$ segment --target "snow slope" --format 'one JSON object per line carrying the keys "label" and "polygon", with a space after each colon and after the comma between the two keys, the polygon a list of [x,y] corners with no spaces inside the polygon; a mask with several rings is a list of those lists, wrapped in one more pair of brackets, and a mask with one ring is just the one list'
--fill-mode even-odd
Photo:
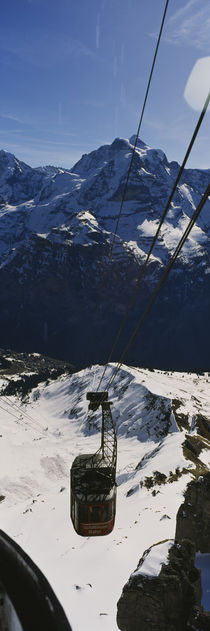
{"label": "snow slope", "polygon": [[[117,631],[116,618],[116,605],[124,585],[145,550],[153,544],[166,539],[173,539],[175,533],[176,513],[183,499],[183,493],[187,483],[192,479],[193,462],[185,459],[182,448],[185,432],[178,429],[172,409],[171,402],[174,397],[180,401],[180,411],[188,416],[190,432],[195,433],[195,419],[198,414],[208,415],[210,404],[208,389],[208,375],[169,373],[122,367],[109,393],[110,398],[113,402],[113,416],[117,424],[118,445],[117,481],[118,485],[117,510],[115,528],[109,536],[98,538],[82,538],[75,533],[69,517],[69,469],[75,456],[81,453],[93,452],[100,445],[100,413],[96,413],[95,422],[89,428],[87,423],[88,407],[86,392],[97,388],[103,367],[96,366],[72,375],[64,375],[47,385],[43,383],[30,394],[23,404],[19,398],[0,396],[1,442],[0,494],[6,498],[0,502],[1,527],[21,545],[46,575],[66,611],[74,631]],[[156,471],[166,475],[166,484],[156,484],[149,488],[144,481]],[[178,469],[186,471],[171,483],[167,478]],[[207,465],[209,453],[207,449],[198,456]],[[113,369],[113,365],[109,365],[107,372],[108,380]],[[10,377],[2,377],[1,387]]]}

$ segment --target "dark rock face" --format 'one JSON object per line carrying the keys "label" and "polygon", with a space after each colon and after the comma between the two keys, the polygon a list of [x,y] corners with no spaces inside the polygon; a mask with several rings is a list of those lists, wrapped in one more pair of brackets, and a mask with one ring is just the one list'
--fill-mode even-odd
{"label": "dark rock face", "polygon": [[194,607],[189,619],[188,622],[186,631],[210,631],[210,613],[201,611],[198,607]]}
{"label": "dark rock face", "polygon": [[197,480],[189,483],[185,494],[185,501],[180,507],[177,514],[177,522],[175,540],[180,541],[184,538],[189,538],[195,543],[196,551],[199,551],[203,553],[210,553],[210,471],[204,475],[200,476]]}
{"label": "dark rock face", "polygon": [[[36,354],[17,353],[0,349],[0,378],[9,377],[9,382],[0,389],[0,394],[4,396],[18,395],[24,398],[32,389],[37,387],[40,383],[48,380],[49,379],[57,379],[61,374],[68,373],[72,374],[74,371],[74,367],[62,361],[56,360]],[[17,373],[19,377],[17,380]]]}
{"label": "dark rock face", "polygon": [[[187,631],[190,617],[192,622],[192,612],[196,610],[201,613],[199,606],[201,598],[201,585],[200,572],[194,565],[195,551],[195,547],[192,542],[183,540],[181,544],[175,544],[169,549],[168,563],[163,565],[158,576],[145,576],[142,574],[132,575],[123,590],[122,596],[118,602],[117,624],[121,631]],[[145,556],[139,562],[138,568],[142,566]],[[149,549],[153,550],[155,546]],[[197,630],[201,627],[195,627]]]}
{"label": "dark rock face", "polygon": [[46,169],[38,168],[34,169],[24,163],[9,153],[4,151],[0,151],[0,206],[4,204],[5,202],[11,204],[18,204],[33,197],[42,186],[46,175]]}
{"label": "dark rock face", "polygon": [[[90,249],[79,246],[65,247],[55,243],[51,244],[35,236],[29,245],[21,250],[15,261],[3,269],[1,277],[4,289],[0,296],[2,346],[23,350],[27,352],[36,351],[49,356],[65,359],[79,366],[106,360],[110,347],[110,332],[115,333],[127,298],[126,288],[124,283],[125,275],[131,279],[136,273],[135,263],[128,254],[123,261],[116,261],[107,277],[105,282],[104,267],[107,262],[107,245],[95,244]],[[26,270],[22,273],[22,262]]]}

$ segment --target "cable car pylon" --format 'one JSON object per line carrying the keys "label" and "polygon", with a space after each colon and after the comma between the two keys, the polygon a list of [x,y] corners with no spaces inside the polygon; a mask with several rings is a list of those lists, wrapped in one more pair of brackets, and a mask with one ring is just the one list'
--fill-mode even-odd
{"label": "cable car pylon", "polygon": [[73,525],[77,533],[83,536],[99,536],[108,534],[113,530],[115,518],[116,506],[116,475],[117,443],[115,427],[111,412],[112,401],[108,401],[108,391],[100,392],[88,392],[86,396],[89,401],[89,410],[96,411],[101,405],[102,411],[101,444],[96,453],[92,454],[85,454],[77,456],[73,462],[71,469],[71,517]]}

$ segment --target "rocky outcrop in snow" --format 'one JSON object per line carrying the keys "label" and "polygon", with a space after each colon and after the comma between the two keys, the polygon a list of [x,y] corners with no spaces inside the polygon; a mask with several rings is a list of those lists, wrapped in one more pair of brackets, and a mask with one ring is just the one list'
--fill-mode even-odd
{"label": "rocky outcrop in snow", "polygon": [[121,597],[118,603],[117,623],[120,631],[185,631],[192,629],[209,629],[209,626],[192,626],[202,618],[206,624],[210,621],[208,615],[204,613],[200,607],[201,595],[201,582],[199,570],[194,566],[195,552],[195,547],[192,542],[186,540],[178,544],[172,541],[162,542],[153,546],[144,553],[135,572],[131,575],[129,581],[125,586]]}

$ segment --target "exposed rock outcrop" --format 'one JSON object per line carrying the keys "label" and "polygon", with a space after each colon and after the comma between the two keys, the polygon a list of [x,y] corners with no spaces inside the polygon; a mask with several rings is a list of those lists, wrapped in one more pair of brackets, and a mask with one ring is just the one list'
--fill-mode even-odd
{"label": "exposed rock outcrop", "polygon": [[[149,554],[153,556],[158,555],[158,549],[162,544],[157,544],[146,551],[139,563],[137,570],[133,573],[125,586],[121,597],[118,603],[117,623],[121,631],[185,631],[193,629],[193,620],[201,618],[208,622],[208,614],[204,614],[200,608],[201,594],[201,584],[200,571],[194,566],[195,550],[194,544],[190,541],[185,540],[180,543],[169,542],[168,558],[164,560],[159,573],[155,576],[145,570],[145,560]],[[209,627],[194,626],[195,629],[209,629]],[[153,565],[152,558],[149,565]]]}
{"label": "exposed rock outcrop", "polygon": [[[185,500],[178,510],[175,540],[167,543],[162,542],[153,546],[144,553],[135,572],[131,576],[124,588],[122,595],[118,603],[117,623],[121,631],[210,631],[210,611],[204,611],[201,605],[201,578],[200,571],[194,565],[196,551],[203,553],[210,553],[210,473],[207,466],[200,459],[202,451],[209,449],[208,432],[209,425],[206,420],[204,427],[202,416],[202,427],[199,426],[199,435],[187,434],[183,446],[184,455],[195,464],[195,468],[191,471],[196,478],[188,484],[185,494]],[[166,554],[162,554],[164,543]],[[162,562],[157,563],[158,558]]]}
{"label": "exposed rock outcrop", "polygon": [[195,607],[193,610],[187,625],[187,631],[210,631],[210,613],[201,611],[199,608]]}
{"label": "exposed rock outcrop", "polygon": [[2,379],[2,385],[0,390],[0,394],[4,396],[20,395],[23,399],[32,389],[37,387],[42,382],[54,379],[65,373],[73,373],[75,369],[71,364],[63,361],[54,359],[34,353],[29,354],[25,353],[18,353],[14,351],[0,349],[0,376]]}
{"label": "exposed rock outcrop", "polygon": [[177,514],[177,520],[176,533],[175,537],[176,541],[180,541],[185,538],[189,538],[195,543],[196,551],[208,553],[210,552],[210,471],[189,483],[185,495],[185,501],[180,507]]}

